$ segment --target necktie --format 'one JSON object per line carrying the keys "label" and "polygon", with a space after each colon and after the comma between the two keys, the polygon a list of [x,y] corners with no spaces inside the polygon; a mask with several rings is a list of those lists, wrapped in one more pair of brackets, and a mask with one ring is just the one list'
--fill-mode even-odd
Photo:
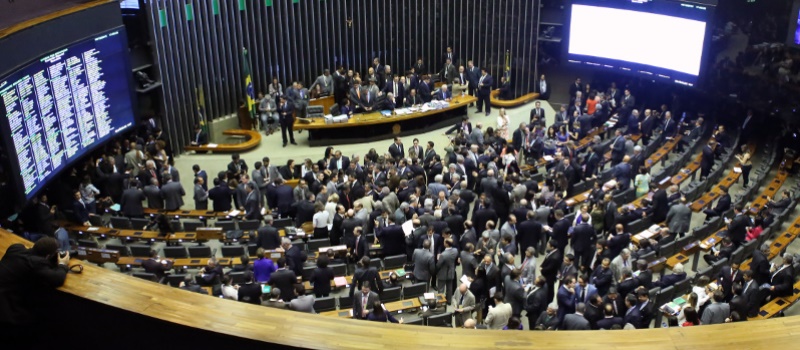
{"label": "necktie", "polygon": [[626,267],[628,266],[628,264],[627,260],[623,260],[623,266]]}
{"label": "necktie", "polygon": [[360,236],[358,237],[356,237],[355,248],[356,253],[358,253],[358,249],[359,245]]}
{"label": "necktie", "polygon": [[462,73],[460,77],[461,78],[461,82],[463,85],[464,80],[464,76]]}
{"label": "necktie", "polygon": [[612,303],[614,310],[614,314],[617,315],[618,313],[617,305],[616,301],[613,301]]}
{"label": "necktie", "polygon": [[368,295],[369,294],[364,294],[362,298],[362,310],[363,310],[367,307]]}
{"label": "necktie", "polygon": [[430,237],[431,239],[430,242],[431,243],[430,246],[430,252],[433,253],[434,253],[434,244],[435,240],[433,239],[432,238],[434,237]]}
{"label": "necktie", "polygon": [[357,89],[359,90],[355,90],[357,91],[357,95],[359,99],[361,98],[360,93],[360,89]]}
{"label": "necktie", "polygon": [[301,99],[305,98],[304,97],[304,92],[302,91],[301,90],[300,95]]}
{"label": "necktie", "polygon": [[367,93],[367,100],[368,104],[370,100],[370,95],[371,94]]}
{"label": "necktie", "polygon": [[584,290],[587,288],[582,288],[580,296],[580,300],[583,302],[587,301],[585,299],[585,295],[586,291]]}
{"label": "necktie", "polygon": [[465,294],[462,294],[460,299],[459,306],[463,305],[464,295]]}
{"label": "necktie", "polygon": [[156,174],[154,170],[151,170],[151,175],[154,179],[156,176]]}

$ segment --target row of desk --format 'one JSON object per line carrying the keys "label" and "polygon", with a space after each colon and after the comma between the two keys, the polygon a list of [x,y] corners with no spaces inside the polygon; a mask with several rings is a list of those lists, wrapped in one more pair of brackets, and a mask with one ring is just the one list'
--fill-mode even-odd
{"label": "row of desk", "polygon": [[[383,305],[386,311],[395,314],[401,314],[405,312],[409,312],[420,309],[423,305],[419,298],[410,298],[393,302],[384,303]],[[343,318],[352,318],[352,309],[344,309],[340,310],[335,310],[318,313],[323,316]],[[438,304],[442,304],[446,303],[446,297],[442,294],[436,294],[436,299]]]}
{"label": "row of desk", "polygon": [[[722,195],[722,191],[720,188],[723,186],[729,188],[738,181],[741,175],[741,164],[737,162],[737,165],[729,171],[728,175],[723,179],[711,190],[707,192],[702,196],[691,204],[691,209],[695,212],[699,212],[709,205],[720,196]],[[755,143],[751,142],[748,146],[750,154],[754,154],[756,149]]]}

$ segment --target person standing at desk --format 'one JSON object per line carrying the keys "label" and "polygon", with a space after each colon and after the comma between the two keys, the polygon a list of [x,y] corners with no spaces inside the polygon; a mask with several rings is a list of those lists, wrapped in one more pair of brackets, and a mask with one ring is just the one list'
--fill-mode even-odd
{"label": "person standing at desk", "polygon": [[294,107],[290,104],[288,102],[285,96],[280,96],[280,103],[278,107],[279,119],[280,119],[283,147],[286,147],[287,143],[287,131],[288,133],[288,137],[292,145],[297,145],[294,139],[293,132],[293,126],[294,120],[293,111]]}
{"label": "person standing at desk", "polygon": [[486,117],[490,114],[491,110],[490,101],[490,94],[491,88],[493,84],[493,78],[488,73],[486,68],[482,67],[481,70],[481,77],[479,78],[477,86],[478,90],[478,97],[477,112],[481,114],[484,104],[486,108]]}
{"label": "person standing at desk", "polygon": [[353,296],[353,318],[358,319],[366,319],[369,313],[368,309],[370,305],[374,305],[376,303],[380,303],[380,299],[377,293],[371,291],[370,283],[364,283],[361,287],[361,293],[357,294]]}

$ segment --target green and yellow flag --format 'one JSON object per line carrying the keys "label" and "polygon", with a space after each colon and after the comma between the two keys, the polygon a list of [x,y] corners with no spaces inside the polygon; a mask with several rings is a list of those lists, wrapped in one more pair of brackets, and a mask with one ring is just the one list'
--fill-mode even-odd
{"label": "green and yellow flag", "polygon": [[505,54],[505,69],[504,74],[506,81],[506,82],[510,82],[510,78],[511,68],[510,64],[511,62],[510,51],[507,50]]}
{"label": "green and yellow flag", "polygon": [[245,81],[246,103],[251,116],[251,118],[255,119],[256,114],[255,99],[255,95],[251,72],[249,67],[248,52],[246,48],[243,48],[243,52],[242,52]]}

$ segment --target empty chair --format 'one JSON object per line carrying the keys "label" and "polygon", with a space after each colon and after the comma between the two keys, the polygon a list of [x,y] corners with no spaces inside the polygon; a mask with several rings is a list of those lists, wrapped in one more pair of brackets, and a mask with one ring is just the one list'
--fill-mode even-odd
{"label": "empty chair", "polygon": [[181,223],[180,220],[175,219],[170,221],[170,224],[172,228],[175,232],[179,232],[183,231],[183,228]]}
{"label": "empty chair", "polygon": [[229,258],[233,258],[242,256],[245,252],[245,250],[243,246],[239,245],[231,245],[229,246],[221,246],[221,252],[223,257]]}
{"label": "empty chair", "polygon": [[130,221],[133,230],[143,230],[150,222],[150,220],[145,218],[131,218]]}
{"label": "empty chair", "polygon": [[338,297],[338,301],[339,309],[345,309],[352,308],[353,306],[353,299],[350,295],[346,293],[347,294]]}
{"label": "empty chair", "polygon": [[237,271],[235,272],[230,272],[229,275],[231,278],[233,284],[241,284],[245,283],[245,272],[243,271]]}
{"label": "empty chair", "polygon": [[309,239],[307,244],[308,252],[311,253],[317,252],[321,247],[325,247],[330,246],[330,240],[328,239]]}
{"label": "empty chair", "polygon": [[657,258],[656,255],[657,252],[655,251],[651,251],[639,257],[638,258],[638,259],[642,259],[648,262],[648,263],[651,262]]}
{"label": "empty chair", "polygon": [[236,229],[236,225],[234,221],[228,220],[217,220],[215,223],[215,227],[217,227],[222,228],[223,232],[231,231]]}
{"label": "empty chair", "polygon": [[120,229],[130,229],[132,228],[131,221],[129,218],[125,217],[110,217],[110,222],[113,228]]}
{"label": "empty chair", "polygon": [[399,287],[393,287],[384,289],[382,294],[381,294],[380,298],[382,302],[388,302],[397,301],[401,299],[401,290],[402,288],[398,286]]}
{"label": "empty chair", "polygon": [[260,220],[245,220],[239,222],[239,229],[243,231],[252,232],[256,231],[261,225],[260,226],[261,222]]}
{"label": "empty chair", "polygon": [[661,257],[665,257],[667,258],[675,254],[676,252],[677,245],[677,241],[674,241],[669,243],[662,246],[659,246],[658,252],[658,256]]}
{"label": "empty chair", "polygon": [[316,298],[314,302],[314,310],[319,313],[320,312],[330,311],[336,309],[336,299],[332,296],[327,296],[329,297]]}
{"label": "empty chair", "polygon": [[404,324],[407,325],[423,325],[423,319],[421,318],[416,318],[410,321],[404,319]]}
{"label": "empty chair", "polygon": [[705,276],[708,277],[713,280],[712,276],[713,270],[713,266],[709,266],[707,267],[702,269],[697,272],[694,277],[694,281],[697,281],[701,276]]}
{"label": "empty chair", "polygon": [[370,258],[370,262],[369,266],[372,267],[376,268],[378,270],[382,270],[382,263],[381,259],[377,258],[372,258],[371,260]]}
{"label": "empty chair", "polygon": [[119,256],[123,257],[131,256],[127,246],[123,245],[113,244],[105,244],[105,249],[118,251],[119,252]]}
{"label": "empty chair", "polygon": [[169,274],[171,275],[166,275],[166,283],[169,285],[173,287],[179,287],[180,283],[184,281],[185,280],[186,274]]}
{"label": "empty chair", "polygon": [[183,223],[184,229],[184,231],[189,232],[194,232],[199,228],[207,226],[202,222],[198,220],[188,220]]}
{"label": "empty chair", "polygon": [[258,248],[259,248],[257,244],[248,244],[247,247],[248,256],[256,256]]}
{"label": "empty chair", "polygon": [[672,254],[676,253],[681,252],[685,246],[692,242],[695,238],[690,234],[688,234],[681,238],[678,238],[675,242],[676,246],[675,247],[675,252]]}
{"label": "empty chair", "polygon": [[383,261],[383,265],[385,269],[397,269],[402,268],[406,265],[407,255],[403,254],[393,256],[385,257]]}
{"label": "empty chair", "polygon": [[731,261],[742,261],[742,260],[744,256],[744,248],[741,246],[735,250],[734,251],[731,255]]}
{"label": "empty chair", "polygon": [[210,246],[189,246],[188,249],[189,256],[192,258],[212,258],[215,254],[215,249],[213,252]]}
{"label": "empty chair", "polygon": [[163,249],[163,253],[166,258],[188,258],[188,254],[185,246],[174,246],[172,247],[164,247]]}
{"label": "empty chair", "polygon": [[724,266],[729,264],[728,260],[727,258],[723,258],[713,263],[712,268],[712,275],[709,277],[713,276],[712,280],[717,276],[718,276],[723,267]]}
{"label": "empty chair", "polygon": [[427,326],[444,327],[452,327],[452,313],[447,313],[433,316],[427,318]]}
{"label": "empty chair", "polygon": [[338,277],[345,276],[347,275],[347,266],[344,264],[333,264],[328,266],[333,269],[334,275]]}
{"label": "empty chair", "polygon": [[149,257],[150,255],[150,251],[153,249],[149,246],[143,245],[130,245],[129,248],[131,256],[138,257]]}
{"label": "empty chair", "polygon": [[279,219],[275,219],[272,226],[278,229],[289,227],[293,226],[293,220],[290,218],[283,218]]}
{"label": "empty chair", "polygon": [[403,288],[403,298],[406,299],[415,298],[423,295],[427,290],[427,283],[421,282],[407,286]]}
{"label": "empty chair", "polygon": [[304,266],[302,272],[302,279],[305,281],[309,281],[314,272],[314,271],[316,268],[316,266]]}
{"label": "empty chair", "polygon": [[154,282],[158,282],[159,281],[156,275],[152,273],[140,272],[134,272],[132,275],[137,278],[138,278]]}
{"label": "empty chair", "polygon": [[674,288],[674,292],[676,296],[682,296],[686,294],[691,290],[692,286],[692,279],[687,277],[687,278],[683,280],[678,282],[673,286]]}
{"label": "empty chair", "polygon": [[98,248],[98,244],[95,240],[91,239],[79,239],[78,242],[78,246],[82,247],[93,248]]}

